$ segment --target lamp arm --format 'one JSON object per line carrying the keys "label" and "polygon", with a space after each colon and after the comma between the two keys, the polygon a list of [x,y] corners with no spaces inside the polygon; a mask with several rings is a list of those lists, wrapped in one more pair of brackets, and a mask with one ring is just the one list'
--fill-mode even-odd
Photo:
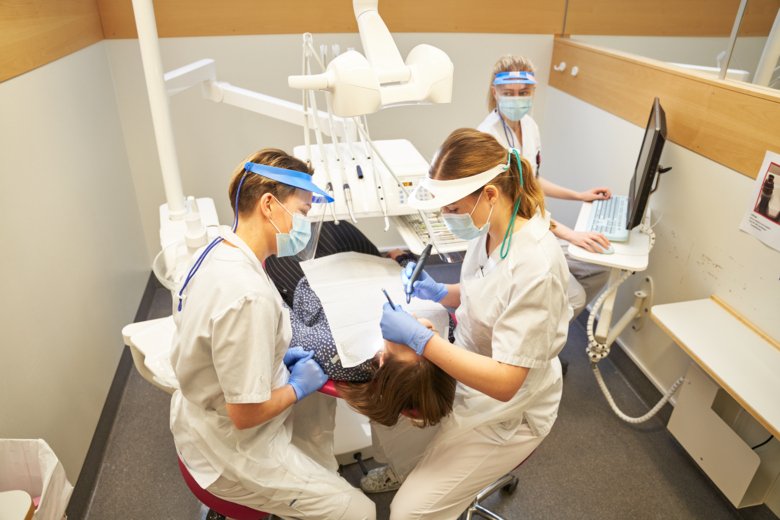
{"label": "lamp arm", "polygon": [[380,84],[399,82],[407,82],[410,78],[410,71],[404,62],[389,30],[378,12],[378,0],[353,0],[353,8],[358,26],[361,41],[366,57],[376,73]]}

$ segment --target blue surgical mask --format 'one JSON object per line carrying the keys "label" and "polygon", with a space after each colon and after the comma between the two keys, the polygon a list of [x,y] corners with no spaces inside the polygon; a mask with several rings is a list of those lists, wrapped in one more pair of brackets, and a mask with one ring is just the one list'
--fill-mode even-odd
{"label": "blue surgical mask", "polygon": [[468,214],[442,213],[443,220],[450,232],[458,238],[464,240],[472,240],[485,234],[488,232],[493,209],[492,205],[486,223],[480,228],[476,227],[471,216],[476,208],[483,192],[479,196],[472,211]]}
{"label": "blue surgical mask", "polygon": [[309,241],[311,236],[311,223],[302,215],[298,213],[291,213],[281,202],[276,199],[279,204],[286,212],[292,216],[292,229],[287,233],[281,233],[279,229],[272,220],[271,223],[277,231],[276,237],[277,247],[277,257],[293,256],[297,254],[305,248]]}
{"label": "blue surgical mask", "polygon": [[500,112],[508,119],[515,122],[521,120],[524,116],[530,112],[532,105],[532,96],[498,96],[498,107]]}

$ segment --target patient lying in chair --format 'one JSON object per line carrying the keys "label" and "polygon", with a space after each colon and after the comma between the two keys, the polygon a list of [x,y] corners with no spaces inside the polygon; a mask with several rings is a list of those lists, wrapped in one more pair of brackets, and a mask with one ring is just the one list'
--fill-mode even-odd
{"label": "patient lying in chair", "polygon": [[[291,315],[292,329],[291,347],[301,347],[314,353],[314,358],[329,378],[334,380],[341,395],[353,409],[380,424],[390,426],[395,424],[401,414],[409,415],[417,426],[423,427],[437,424],[451,412],[455,391],[455,380],[435,365],[405,346],[386,341],[375,357],[353,367],[346,368],[341,365],[335,343],[322,304],[304,276],[296,287]],[[428,320],[419,320],[427,326],[433,328]]]}

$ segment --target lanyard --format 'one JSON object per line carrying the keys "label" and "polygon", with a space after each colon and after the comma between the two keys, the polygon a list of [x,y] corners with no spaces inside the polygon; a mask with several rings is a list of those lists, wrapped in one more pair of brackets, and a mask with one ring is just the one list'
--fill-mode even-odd
{"label": "lanyard", "polygon": [[508,126],[499,113],[499,118],[502,124],[505,136],[506,141],[510,148],[515,148],[515,144],[514,133]]}

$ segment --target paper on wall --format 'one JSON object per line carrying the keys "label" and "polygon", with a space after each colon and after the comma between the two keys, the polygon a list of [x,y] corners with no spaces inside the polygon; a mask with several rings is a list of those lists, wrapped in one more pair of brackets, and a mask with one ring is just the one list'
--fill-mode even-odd
{"label": "paper on wall", "polygon": [[770,247],[780,251],[780,154],[767,152],[755,181],[749,208],[740,225],[740,230],[749,233]]}
{"label": "paper on wall", "polygon": [[300,264],[311,286],[321,301],[333,335],[341,362],[344,367],[352,367],[374,356],[383,346],[380,325],[383,304],[387,301],[381,289],[386,290],[396,305],[403,305],[404,309],[419,317],[431,320],[439,334],[446,337],[448,328],[448,315],[446,309],[438,303],[413,298],[411,303],[407,306],[400,276],[401,268],[394,260],[353,252],[344,252],[307,261]]}

